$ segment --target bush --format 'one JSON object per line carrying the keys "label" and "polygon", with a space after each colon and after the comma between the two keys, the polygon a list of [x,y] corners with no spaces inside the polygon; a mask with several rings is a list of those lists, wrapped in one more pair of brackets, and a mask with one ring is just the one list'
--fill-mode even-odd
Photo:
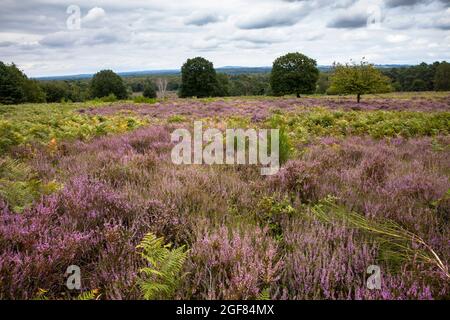
{"label": "bush", "polygon": [[100,101],[105,102],[116,102],[117,100],[117,99],[116,95],[111,93],[107,96],[102,97],[101,96]]}
{"label": "bush", "polygon": [[145,85],[144,87],[143,96],[146,98],[152,99],[157,98],[157,93],[154,84],[150,81],[148,81]]}
{"label": "bush", "polygon": [[200,237],[193,246],[190,257],[187,262],[187,269],[188,273],[185,285],[188,285],[190,289],[184,298],[197,299],[230,299],[234,300],[249,299],[256,299],[276,282],[279,278],[283,262],[278,259],[276,242],[269,237],[266,229],[253,228],[245,231],[245,235],[241,235],[237,230],[230,231],[224,226],[218,230],[212,231]]}
{"label": "bush", "polygon": [[91,81],[90,87],[91,93],[93,98],[100,98],[108,96],[112,94],[116,96],[119,99],[126,99],[128,95],[127,90],[122,78],[110,70],[104,70],[95,74]]}
{"label": "bush", "polygon": [[158,100],[154,98],[147,98],[143,96],[137,96],[133,98],[133,102],[135,103],[139,103],[154,104],[158,102]]}

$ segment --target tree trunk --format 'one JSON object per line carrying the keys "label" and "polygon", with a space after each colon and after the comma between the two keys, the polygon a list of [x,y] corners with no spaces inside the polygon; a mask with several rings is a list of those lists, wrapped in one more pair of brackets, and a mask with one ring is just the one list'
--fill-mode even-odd
{"label": "tree trunk", "polygon": [[357,103],[359,104],[361,100],[361,94],[358,93],[357,96]]}

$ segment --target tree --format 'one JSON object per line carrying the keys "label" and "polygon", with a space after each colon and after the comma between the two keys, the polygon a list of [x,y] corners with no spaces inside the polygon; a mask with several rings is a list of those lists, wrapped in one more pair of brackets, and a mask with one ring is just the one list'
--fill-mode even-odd
{"label": "tree", "polygon": [[4,64],[3,62],[0,62],[0,103],[5,104],[16,104],[20,103],[25,102],[25,94],[24,89],[22,85],[23,81],[20,70],[13,64],[9,66]]}
{"label": "tree", "polygon": [[380,71],[363,59],[360,64],[353,63],[349,64],[334,64],[334,72],[331,77],[331,82],[330,91],[339,94],[357,94],[357,102],[359,103],[363,94],[378,93],[388,92],[391,90],[389,78],[383,75]]}
{"label": "tree", "polygon": [[23,85],[25,94],[25,99],[27,102],[40,103],[46,102],[46,98],[44,90],[42,88],[38,82],[38,81],[26,78]]}
{"label": "tree", "polygon": [[60,102],[63,100],[68,98],[69,92],[68,94],[68,89],[64,82],[50,81],[51,82],[46,82],[42,83],[42,87],[45,93],[47,102]]}
{"label": "tree", "polygon": [[443,63],[440,63],[436,70],[434,81],[435,90],[438,91],[449,91],[450,89],[450,63],[446,62],[441,62]]}
{"label": "tree", "polygon": [[424,80],[420,79],[415,79],[412,84],[411,86],[411,90],[414,91],[420,92],[421,91],[427,91],[427,86]]}
{"label": "tree", "polygon": [[157,98],[157,95],[154,84],[149,79],[144,85],[144,87],[143,96],[147,98]]}
{"label": "tree", "polygon": [[0,103],[7,104],[15,104],[27,102],[45,102],[45,94],[37,81],[28,79],[26,75],[13,64],[7,65],[0,61]]}
{"label": "tree", "polygon": [[295,93],[299,98],[301,94],[313,93],[316,89],[316,84],[319,77],[319,72],[316,61],[300,53],[290,53],[281,57],[280,57],[274,61],[270,81],[272,90],[274,95],[279,96]]}
{"label": "tree", "polygon": [[230,89],[229,76],[225,74],[221,73],[218,73],[217,76],[216,90],[215,91],[214,96],[221,97],[225,97],[230,95]]}
{"label": "tree", "polygon": [[321,71],[317,84],[316,93],[321,94],[325,94],[329,88],[330,85],[329,80],[329,74],[327,73],[322,73]]}
{"label": "tree", "polygon": [[180,91],[180,96],[182,98],[195,96],[199,98],[214,96],[217,85],[217,75],[212,63],[201,57],[197,57],[192,59],[188,59],[186,63],[182,67],[181,71],[182,75],[182,81]]}
{"label": "tree", "polygon": [[112,71],[110,70],[102,70],[94,75],[91,81],[90,88],[92,97],[97,98],[107,97],[112,94],[115,95],[119,99],[125,99],[129,96],[125,85],[122,78]]}

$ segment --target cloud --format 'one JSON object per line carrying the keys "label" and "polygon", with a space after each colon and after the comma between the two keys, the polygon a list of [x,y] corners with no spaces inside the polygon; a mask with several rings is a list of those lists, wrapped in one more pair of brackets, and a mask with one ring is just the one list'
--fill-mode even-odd
{"label": "cloud", "polygon": [[[276,57],[290,51],[300,51],[324,64],[370,55],[375,63],[415,63],[424,60],[431,63],[433,59],[450,60],[449,40],[450,21],[449,0],[424,0],[420,1],[384,0],[236,0],[219,1],[185,0],[177,2],[162,0],[143,1],[139,0],[76,0],[1,0],[0,19],[0,61],[14,61],[30,76],[96,72],[100,69],[109,68],[120,71],[151,69],[178,68],[188,57],[204,55],[218,66],[231,65],[270,65]],[[70,4],[79,5],[81,10],[81,30],[68,30],[66,22],[69,16],[66,10]],[[366,27],[368,18],[371,13],[367,11],[374,3],[380,6],[381,27],[377,29]],[[426,44],[420,44],[418,39],[424,40]]]}
{"label": "cloud", "polygon": [[264,12],[250,15],[242,18],[238,20],[237,24],[237,28],[249,30],[254,29],[262,29],[274,27],[279,27],[292,26],[296,24],[304,17],[309,13],[303,5],[292,8],[279,9],[271,10],[265,10]]}
{"label": "cloud", "polygon": [[67,47],[72,46],[76,44],[78,40],[78,38],[76,37],[74,32],[69,32],[63,31],[65,32],[56,32],[48,35],[43,38],[39,41],[39,44],[49,47]]}
{"label": "cloud", "polygon": [[0,47],[8,47],[14,45],[14,42],[8,41],[1,41],[0,43]]}
{"label": "cloud", "polygon": [[187,25],[202,26],[209,24],[214,23],[221,21],[221,17],[216,14],[212,13],[195,13],[193,14],[187,18],[186,18],[184,23]]}
{"label": "cloud", "polygon": [[398,34],[391,34],[393,35],[388,35],[386,38],[387,41],[391,43],[399,43],[404,42],[410,39],[410,37],[404,35]]}
{"label": "cloud", "polygon": [[350,29],[366,27],[367,25],[368,15],[366,14],[361,14],[349,15],[345,15],[339,16],[327,24],[327,27],[332,28],[348,28]]}
{"label": "cloud", "polygon": [[413,6],[424,2],[424,0],[385,0],[385,3],[388,8],[392,8],[406,6]]}
{"label": "cloud", "polygon": [[385,0],[385,4],[388,8],[405,7],[410,7],[418,5],[428,5],[434,3],[439,3],[448,6],[450,5],[450,1],[448,0]]}
{"label": "cloud", "polygon": [[102,29],[94,31],[85,29],[75,31],[62,31],[47,35],[42,39],[39,42],[40,45],[48,47],[59,48],[77,47],[86,46],[93,46],[105,44],[119,43],[122,39],[119,33],[106,29]]}
{"label": "cloud", "polygon": [[95,7],[91,9],[90,9],[86,15],[86,16],[82,18],[82,23],[93,23],[101,21],[106,17],[106,13],[104,9],[99,7]]}

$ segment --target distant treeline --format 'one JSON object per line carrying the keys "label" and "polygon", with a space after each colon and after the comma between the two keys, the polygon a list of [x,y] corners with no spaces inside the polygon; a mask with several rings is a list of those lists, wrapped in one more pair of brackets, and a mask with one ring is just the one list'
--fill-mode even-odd
{"label": "distant treeline", "polygon": [[446,91],[450,90],[450,63],[444,62],[435,62],[432,64],[421,63],[420,65],[403,68],[395,68],[383,70],[383,73],[391,79],[393,87],[395,91]]}
{"label": "distant treeline", "polygon": [[[5,104],[32,102],[59,102],[63,101],[82,102],[99,96],[93,90],[91,79],[73,80],[47,80],[43,81],[31,80],[13,64],[8,66],[0,61],[0,103]],[[417,66],[394,68],[385,68],[379,70],[390,79],[393,90],[398,91],[450,91],[450,63],[444,62],[436,62],[432,64],[423,63]],[[273,95],[270,79],[270,73],[226,74],[218,72],[213,94],[215,96],[246,96]],[[121,96],[139,95],[144,92],[152,91],[157,88],[157,83],[162,77],[167,82],[166,91],[180,92],[182,80],[181,75],[148,75],[150,76],[122,77],[126,92]],[[321,71],[317,82],[315,91],[319,94],[334,94],[330,88],[330,81],[333,70],[327,72]],[[153,97],[152,93],[143,96]]]}

